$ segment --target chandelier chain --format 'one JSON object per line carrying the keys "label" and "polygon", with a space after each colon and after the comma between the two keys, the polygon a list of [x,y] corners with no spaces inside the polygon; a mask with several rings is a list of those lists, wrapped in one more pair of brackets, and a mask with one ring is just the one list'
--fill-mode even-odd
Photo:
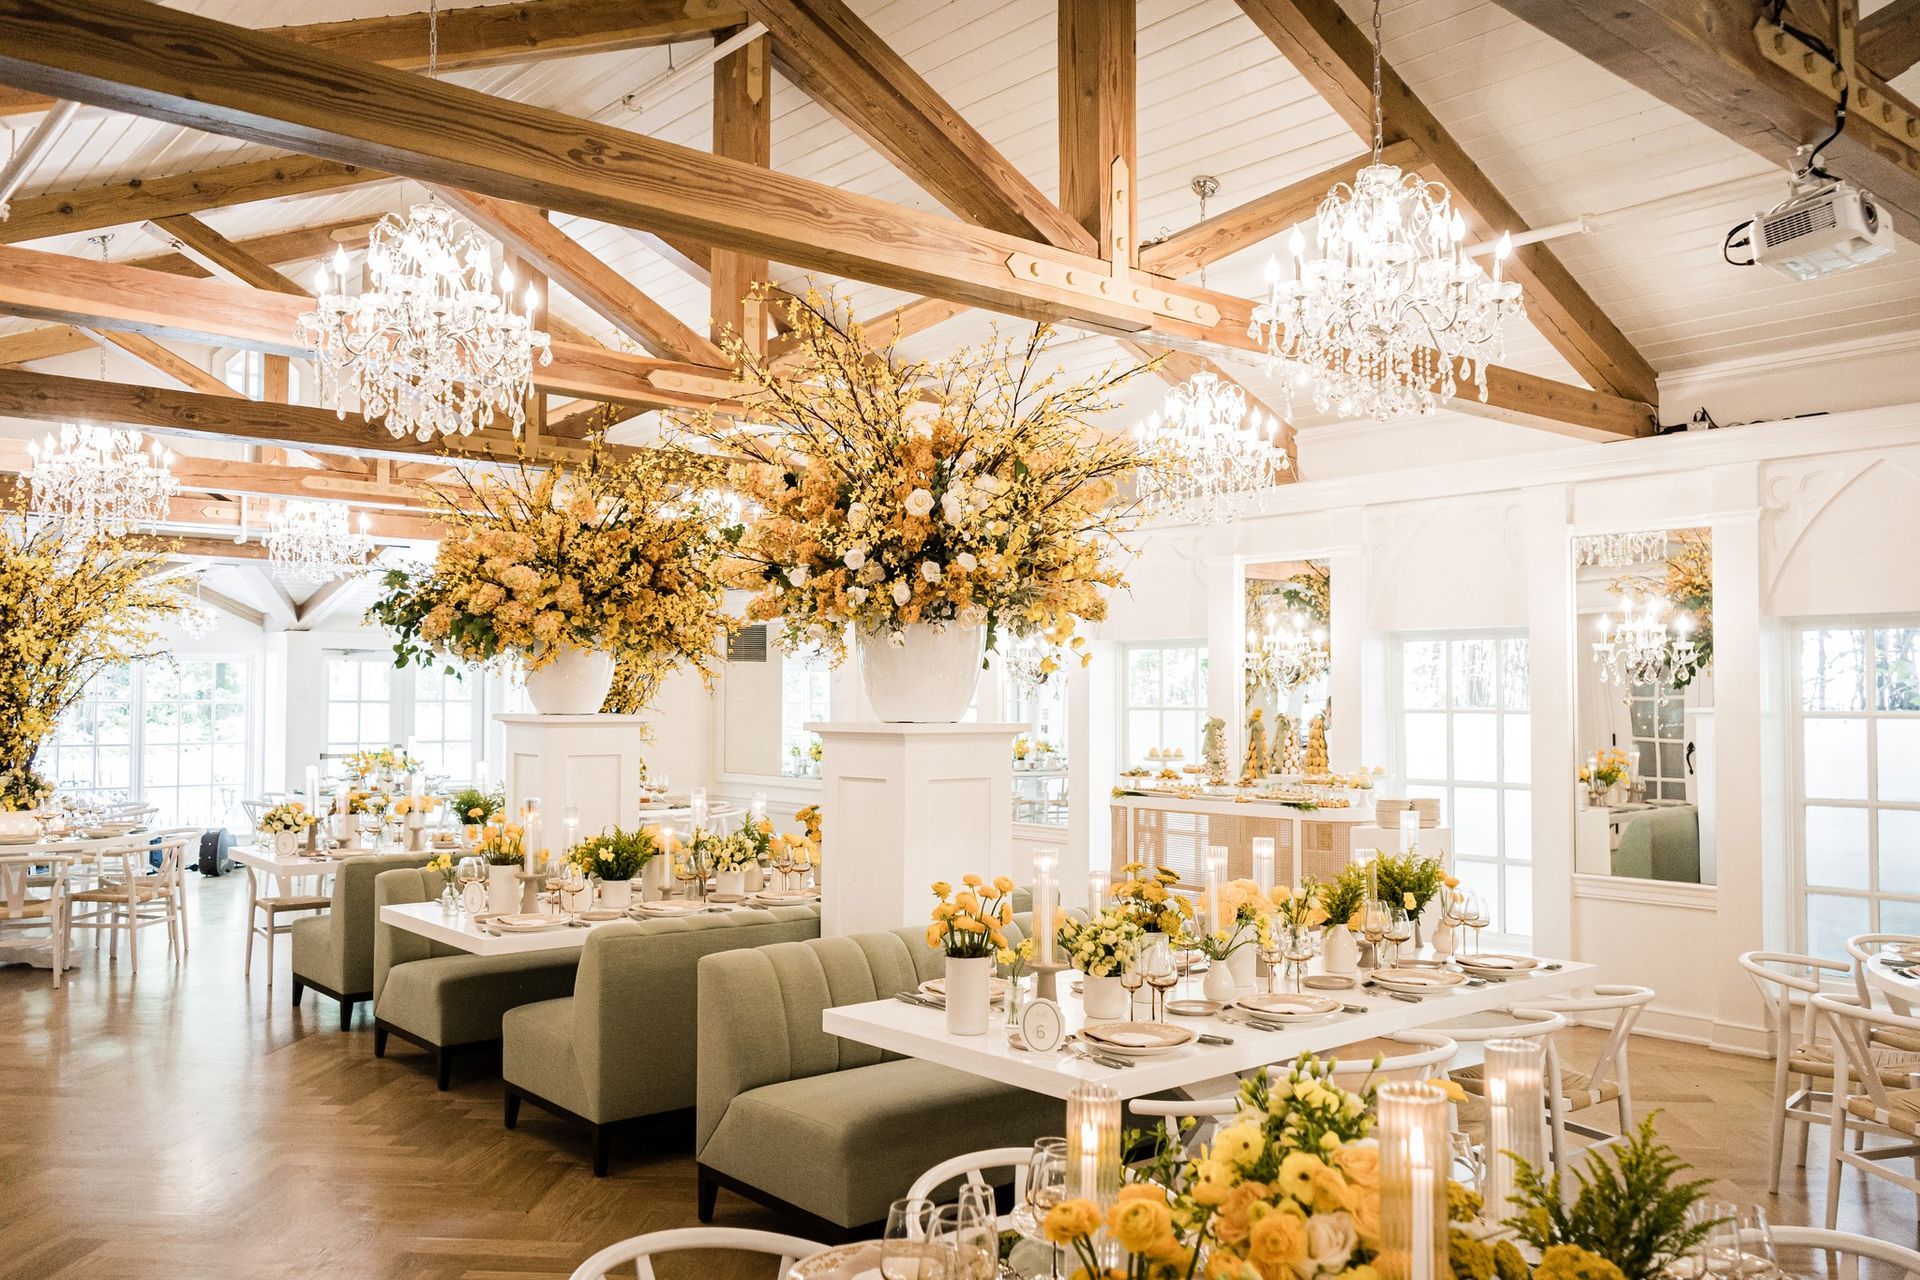
{"label": "chandelier chain", "polygon": [[428,79],[437,79],[438,51],[437,0],[429,0],[429,42]]}
{"label": "chandelier chain", "polygon": [[1371,18],[1372,34],[1373,164],[1380,164],[1383,152],[1382,57],[1383,38],[1382,31],[1382,9],[1381,0],[1374,0]]}

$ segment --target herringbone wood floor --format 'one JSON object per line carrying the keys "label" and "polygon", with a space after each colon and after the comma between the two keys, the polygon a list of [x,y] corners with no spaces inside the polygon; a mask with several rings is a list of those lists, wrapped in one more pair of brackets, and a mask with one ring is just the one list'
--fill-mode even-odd
{"label": "herringbone wood floor", "polygon": [[[582,1133],[528,1108],[516,1133],[503,1129],[496,1064],[476,1059],[457,1071],[453,1092],[437,1093],[426,1058],[396,1040],[386,1061],[372,1057],[369,1015],[343,1034],[333,1001],[310,994],[304,1009],[289,1008],[285,946],[271,1001],[258,966],[251,984],[241,979],[243,877],[193,881],[193,952],[183,968],[168,964],[154,930],[137,980],[87,947],[64,992],[52,991],[45,970],[0,968],[0,1277],[16,1280],[258,1280],[308,1276],[464,1280],[565,1275],[590,1252],[629,1234],[695,1224],[693,1167],[685,1138],[632,1139],[617,1148],[614,1176],[593,1179]],[[1663,1109],[1662,1134],[1733,1200],[1765,1201],[1766,1064],[1644,1038],[1632,1050],[1638,1106]],[[1851,1177],[1842,1206],[1842,1226],[1910,1244],[1915,1234],[1913,1198]],[[1792,1170],[1772,1209],[1777,1221],[1805,1222],[1824,1204],[1824,1135],[1814,1135],[1808,1172]],[[663,1274],[760,1278],[771,1263],[706,1256]],[[718,1223],[784,1230],[777,1217],[723,1192]]]}

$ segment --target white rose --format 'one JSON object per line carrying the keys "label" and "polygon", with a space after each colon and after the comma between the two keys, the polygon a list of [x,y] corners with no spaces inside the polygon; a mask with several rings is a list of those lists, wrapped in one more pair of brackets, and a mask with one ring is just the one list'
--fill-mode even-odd
{"label": "white rose", "polygon": [[866,588],[855,586],[847,590],[848,597],[854,605],[861,606],[865,604],[870,594]]}
{"label": "white rose", "polygon": [[787,571],[790,584],[795,587],[804,586],[808,579],[809,573],[805,566],[796,566]]}
{"label": "white rose", "polygon": [[977,605],[968,605],[961,608],[958,613],[958,619],[962,626],[975,627],[984,625],[987,619],[987,614],[985,609]]}
{"label": "white rose", "polygon": [[1333,1274],[1344,1270],[1358,1243],[1357,1231],[1352,1216],[1344,1211],[1314,1214],[1307,1222],[1308,1256],[1293,1267],[1303,1280],[1309,1280],[1317,1274]]}
{"label": "white rose", "polygon": [[[905,581],[896,581],[891,588],[891,595],[897,606],[905,606],[910,600],[912,593],[910,586]],[[904,644],[904,637],[900,643]]]}
{"label": "white rose", "polygon": [[854,528],[858,528],[864,525],[868,517],[868,509],[865,503],[855,502],[849,505],[846,516],[848,525]]}
{"label": "white rose", "polygon": [[902,649],[906,647],[906,638],[904,632],[899,630],[893,630],[888,635],[888,642],[891,648]]}
{"label": "white rose", "polygon": [[968,449],[955,460],[955,470],[966,470],[972,468],[977,460],[977,456],[974,450]]}
{"label": "white rose", "polygon": [[856,546],[849,549],[843,557],[843,561],[849,570],[857,572],[866,563],[867,555],[866,549],[861,546]]}
{"label": "white rose", "polygon": [[875,561],[868,560],[857,573],[858,580],[864,583],[873,584],[880,582],[885,577],[884,570]]}
{"label": "white rose", "polygon": [[956,558],[956,563],[964,570],[971,572],[978,568],[978,559],[973,553],[962,551]]}
{"label": "white rose", "polygon": [[948,523],[957,523],[964,517],[966,509],[962,493],[950,490],[941,499],[943,516]]}
{"label": "white rose", "polygon": [[915,488],[910,493],[905,503],[905,509],[911,516],[924,517],[930,513],[934,505],[933,495],[926,488]]}
{"label": "white rose", "polygon": [[923,561],[920,567],[922,576],[930,583],[938,583],[943,576],[943,566],[931,561]]}
{"label": "white rose", "polygon": [[991,473],[982,473],[975,482],[977,487],[989,494],[998,494],[1004,487],[1003,482]]}

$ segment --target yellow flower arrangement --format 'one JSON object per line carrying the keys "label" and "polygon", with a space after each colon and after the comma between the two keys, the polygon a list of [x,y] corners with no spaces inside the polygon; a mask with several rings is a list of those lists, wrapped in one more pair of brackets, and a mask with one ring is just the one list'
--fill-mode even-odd
{"label": "yellow flower arrangement", "polygon": [[474,847],[474,853],[491,865],[521,865],[525,859],[524,828],[518,823],[488,823]]}
{"label": "yellow flower arrangement", "polygon": [[822,816],[818,804],[809,804],[796,811],[794,818],[802,824],[809,842],[817,849],[822,837]]}
{"label": "yellow flower arrangement", "polygon": [[703,416],[684,425],[728,461],[730,482],[756,510],[738,545],[737,584],[753,592],[748,617],[787,620],[782,642],[792,648],[815,645],[837,661],[846,655],[846,627],[899,644],[904,628],[921,623],[985,626],[990,648],[1000,634],[1035,635],[1084,651],[1075,626],[1105,617],[1107,592],[1124,585],[1116,560],[1120,535],[1135,524],[1135,505],[1115,501],[1124,482],[1155,463],[1129,436],[1100,433],[1090,423],[1140,369],[1112,370],[1075,384],[1038,368],[1054,334],[1040,325],[1024,340],[995,338],[935,362],[906,361],[863,329],[842,299],[812,289],[787,303],[792,358],[780,369],[732,335],[723,345],[749,387],[743,418]]}
{"label": "yellow flower arrangement", "polygon": [[1604,748],[1595,753],[1593,767],[1582,766],[1578,771],[1578,780],[1600,789],[1608,788],[1626,779],[1629,769],[1629,758],[1625,750],[1618,748]]}
{"label": "yellow flower arrangement", "polygon": [[953,958],[996,957],[1007,945],[1003,929],[1013,918],[1012,896],[1014,888],[1011,878],[1001,876],[989,883],[976,874],[966,874],[957,893],[949,882],[942,881],[932,884],[932,893],[937,899],[926,934],[927,944]]}
{"label": "yellow flower arrangement", "polygon": [[1121,869],[1126,879],[1112,886],[1110,899],[1123,909],[1144,932],[1181,933],[1193,913],[1186,897],[1175,890],[1179,880],[1178,873],[1166,867],[1156,868],[1151,875],[1143,875],[1147,870],[1145,863],[1128,863]]}
{"label": "yellow flower arrangement", "polygon": [[46,800],[54,788],[32,768],[37,749],[67,711],[79,701],[92,677],[104,670],[160,653],[156,625],[181,610],[187,602],[178,585],[155,577],[164,564],[164,553],[135,551],[108,535],[73,538],[59,523],[11,519],[0,530],[0,809],[33,809]]}
{"label": "yellow flower arrangement", "polygon": [[465,489],[433,491],[446,532],[429,573],[393,569],[368,616],[395,631],[397,666],[449,657],[481,665],[511,656],[528,670],[541,668],[570,646],[603,650],[616,657],[616,685],[606,704],[610,710],[636,710],[648,702],[662,677],[684,663],[710,679],[721,643],[736,624],[722,612],[723,588],[718,562],[726,541],[718,506],[689,485],[700,476],[697,461],[646,449],[616,461],[596,450],[579,466],[535,470],[525,466],[468,480]]}

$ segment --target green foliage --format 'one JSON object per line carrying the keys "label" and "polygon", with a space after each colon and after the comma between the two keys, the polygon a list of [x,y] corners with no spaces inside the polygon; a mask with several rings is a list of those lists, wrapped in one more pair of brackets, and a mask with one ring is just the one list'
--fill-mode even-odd
{"label": "green foliage", "polygon": [[1365,900],[1366,884],[1364,870],[1357,864],[1350,863],[1336,878],[1318,885],[1319,899],[1329,918],[1330,925],[1342,925],[1350,921]]}
{"label": "green foliage", "polygon": [[1442,886],[1444,873],[1439,861],[1411,850],[1398,855],[1381,852],[1375,860],[1379,898],[1395,908],[1401,908],[1408,893],[1413,897],[1413,911],[1421,910]]}
{"label": "green foliage", "polygon": [[463,825],[483,825],[499,813],[504,806],[504,795],[499,792],[488,792],[476,787],[468,787],[455,794],[451,801],[452,811],[457,822]]}
{"label": "green foliage", "polygon": [[662,852],[652,833],[643,827],[632,830],[617,828],[585,840],[577,846],[572,856],[576,864],[589,873],[608,881],[632,880],[647,862]]}
{"label": "green foliage", "polygon": [[1506,1222],[1522,1240],[1543,1251],[1557,1244],[1582,1248],[1616,1265],[1627,1280],[1650,1280],[1702,1241],[1713,1223],[1688,1223],[1688,1211],[1710,1184],[1708,1180],[1676,1181],[1690,1166],[1656,1138],[1655,1113],[1649,1116],[1609,1161],[1603,1152],[1588,1156],[1585,1170],[1574,1171],[1579,1190],[1570,1205],[1563,1201],[1559,1173],[1550,1178],[1525,1161],[1519,1162],[1517,1201],[1527,1208]]}

